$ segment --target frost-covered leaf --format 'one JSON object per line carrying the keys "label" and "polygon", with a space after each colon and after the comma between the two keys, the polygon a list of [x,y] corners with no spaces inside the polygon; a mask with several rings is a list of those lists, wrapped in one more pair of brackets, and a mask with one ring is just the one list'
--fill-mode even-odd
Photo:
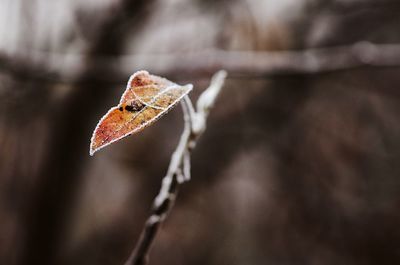
{"label": "frost-covered leaf", "polygon": [[191,91],[193,85],[180,86],[166,79],[154,75],[150,75],[147,71],[138,71],[131,76],[128,82],[127,87],[122,97],[118,106],[112,108],[101,118],[94,131],[91,139],[90,150],[90,155],[102,148],[124,137],[140,131],[154,122],[174,106],[186,95]]}

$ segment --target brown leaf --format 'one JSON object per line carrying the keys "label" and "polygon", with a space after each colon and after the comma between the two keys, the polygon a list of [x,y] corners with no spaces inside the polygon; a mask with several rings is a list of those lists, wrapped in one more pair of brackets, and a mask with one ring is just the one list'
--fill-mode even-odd
{"label": "brown leaf", "polygon": [[153,123],[173,107],[186,95],[191,91],[193,85],[180,86],[166,79],[157,76],[151,75],[146,71],[138,71],[131,76],[128,82],[127,87],[121,98],[119,105],[110,109],[100,120],[93,133],[90,146],[90,156],[100,149],[124,137],[140,131]]}

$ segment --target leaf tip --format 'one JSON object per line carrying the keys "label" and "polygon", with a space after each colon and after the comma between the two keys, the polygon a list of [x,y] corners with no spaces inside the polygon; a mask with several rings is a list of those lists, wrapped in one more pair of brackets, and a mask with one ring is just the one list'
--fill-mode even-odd
{"label": "leaf tip", "polygon": [[187,84],[183,86],[185,87],[189,90],[187,90],[188,92],[186,93],[188,93],[193,89],[193,85],[191,84]]}
{"label": "leaf tip", "polygon": [[95,151],[92,147],[92,145],[89,150],[89,155],[92,156],[94,155]]}
{"label": "leaf tip", "polygon": [[89,151],[89,155],[91,156],[95,155],[94,154],[98,149],[94,147],[94,142],[93,140],[94,136],[93,136],[90,143]]}

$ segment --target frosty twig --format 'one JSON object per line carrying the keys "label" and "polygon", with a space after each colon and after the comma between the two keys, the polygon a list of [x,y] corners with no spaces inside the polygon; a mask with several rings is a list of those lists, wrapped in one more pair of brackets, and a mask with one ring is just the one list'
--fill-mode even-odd
{"label": "frosty twig", "polygon": [[125,265],[142,265],[147,264],[149,252],[160,225],[164,221],[172,207],[176,198],[179,185],[184,182],[190,180],[190,154],[196,144],[198,139],[206,129],[206,121],[210,110],[213,106],[217,97],[220,92],[227,74],[222,69],[213,76],[210,86],[202,93],[197,102],[197,107],[196,111],[187,95],[182,102],[184,121],[184,129],[177,147],[172,155],[168,170],[166,175],[163,179],[161,188],[159,193],[155,199],[153,205],[152,213],[146,222],[140,237],[135,247]]}

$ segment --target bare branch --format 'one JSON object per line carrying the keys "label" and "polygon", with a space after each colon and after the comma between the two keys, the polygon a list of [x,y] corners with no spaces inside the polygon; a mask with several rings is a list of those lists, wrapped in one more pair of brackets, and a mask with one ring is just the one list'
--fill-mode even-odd
{"label": "bare branch", "polygon": [[[233,76],[258,77],[289,74],[312,74],[344,70],[365,66],[380,67],[400,67],[400,44],[375,44],[363,41],[350,45],[325,48],[317,48],[294,51],[267,51],[263,52],[243,51],[208,50],[196,52],[172,54],[143,54],[123,56],[105,56],[97,58],[98,62],[92,65],[107,65],[123,76],[131,75],[132,69],[145,69],[163,76],[179,76],[190,77],[202,75],[209,75],[222,68],[227,70]],[[66,82],[73,80],[85,65],[85,57],[78,55],[58,55],[59,59],[50,64],[47,60],[48,54],[42,53],[31,56],[37,60],[28,63],[26,54],[22,53],[20,57],[11,57],[0,54],[0,70],[7,70],[17,73],[31,70],[36,74],[48,75],[53,80],[57,79]],[[115,82],[121,79],[117,76],[109,78],[116,78]],[[52,54],[52,58],[58,57]]]}
{"label": "bare branch", "polygon": [[201,134],[205,130],[206,126],[206,120],[210,110],[214,105],[217,97],[219,94],[225,79],[227,75],[226,71],[220,71],[214,75],[212,79],[210,87],[206,91],[202,93],[197,102],[197,112],[195,116],[195,121],[196,121],[193,125],[193,129],[196,134]]}
{"label": "bare branch", "polygon": [[152,213],[146,222],[140,237],[131,255],[125,265],[142,265],[147,264],[149,252],[160,225],[165,219],[173,206],[178,191],[179,185],[186,181],[190,180],[190,152],[194,147],[198,139],[205,130],[206,121],[210,108],[214,105],[215,101],[223,86],[226,75],[226,71],[220,71],[214,75],[209,87],[201,95],[197,103],[197,111],[195,111],[188,96],[182,101],[182,105],[184,116],[184,129],[178,145],[171,158],[170,164],[166,175],[163,179],[161,188],[159,193],[155,199],[153,205]]}

